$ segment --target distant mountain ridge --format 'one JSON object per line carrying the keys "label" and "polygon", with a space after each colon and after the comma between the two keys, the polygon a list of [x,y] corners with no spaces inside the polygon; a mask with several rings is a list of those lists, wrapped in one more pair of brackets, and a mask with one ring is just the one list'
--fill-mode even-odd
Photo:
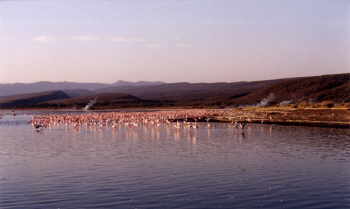
{"label": "distant mountain ridge", "polygon": [[8,96],[12,95],[34,93],[48,91],[52,91],[61,90],[65,91],[78,90],[84,90],[85,94],[89,91],[93,91],[98,89],[111,87],[132,86],[150,86],[155,85],[164,84],[164,82],[158,82],[160,81],[152,82],[144,81],[134,82],[122,81],[120,80],[112,84],[98,83],[89,83],[67,82],[48,82],[44,81],[32,83],[20,83],[4,84],[0,84],[0,97]]}
{"label": "distant mountain ridge", "polygon": [[279,82],[279,80],[271,80],[262,82],[258,81],[254,82],[244,82],[222,83],[188,83],[184,82],[180,83],[172,83],[159,85],[155,86],[137,87],[114,87],[104,88],[96,90],[96,92],[101,93],[110,93],[114,92],[131,94],[140,98],[148,100],[158,100],[174,102],[179,102],[204,101],[213,98],[224,98],[222,97],[229,98],[238,95],[247,94],[252,91],[258,88],[262,88],[273,83]]}
{"label": "distant mountain ridge", "polygon": [[[96,108],[138,107],[147,106],[191,106],[195,107],[222,106],[268,105],[281,104],[290,104],[330,102],[340,104],[350,104],[350,73],[339,74],[269,80],[248,82],[216,83],[184,83],[140,82],[132,83],[123,81],[119,81],[111,85],[101,84],[102,88],[94,89],[70,89],[55,91],[45,91],[37,93],[19,94],[0,98],[0,107],[6,108],[21,107],[64,107],[68,108],[75,107],[80,108],[86,105],[91,99],[97,99]],[[85,84],[91,87],[97,83],[95,83]],[[77,87],[75,84],[69,87]]]}
{"label": "distant mountain ridge", "polygon": [[151,82],[153,81],[144,81],[132,82],[120,80],[118,80],[118,81],[112,84],[112,85],[116,87],[125,86],[153,86],[158,85],[165,84],[165,82],[157,81]]}

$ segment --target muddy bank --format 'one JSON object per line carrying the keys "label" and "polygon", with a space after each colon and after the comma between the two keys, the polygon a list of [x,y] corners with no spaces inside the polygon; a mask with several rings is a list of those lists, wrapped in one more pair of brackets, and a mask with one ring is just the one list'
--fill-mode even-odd
{"label": "muddy bank", "polygon": [[234,109],[226,110],[219,115],[215,116],[199,118],[189,118],[175,119],[183,122],[185,120],[191,122],[197,121],[198,122],[235,122],[241,122],[246,121],[250,123],[271,124],[304,126],[327,127],[346,128],[350,128],[350,109],[346,108],[276,108],[257,108],[250,108]]}
{"label": "muddy bank", "polygon": [[306,108],[302,109],[294,108],[247,108],[243,109],[233,109],[228,112],[226,116],[219,116],[212,119],[224,122],[246,121],[252,123],[278,124],[283,125],[295,125],[306,126],[329,127],[346,128],[350,128],[350,110],[346,108]]}

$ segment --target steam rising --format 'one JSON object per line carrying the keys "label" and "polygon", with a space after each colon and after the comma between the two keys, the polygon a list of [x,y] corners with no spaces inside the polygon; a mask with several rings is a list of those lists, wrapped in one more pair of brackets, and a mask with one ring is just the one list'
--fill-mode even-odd
{"label": "steam rising", "polygon": [[270,93],[267,97],[261,100],[260,103],[259,103],[255,106],[259,107],[263,107],[268,105],[275,100],[275,95],[272,93]]}
{"label": "steam rising", "polygon": [[89,102],[84,108],[85,111],[88,111],[95,103],[96,105],[97,99],[97,98],[94,99],[89,101]]}
{"label": "steam rising", "polygon": [[290,100],[286,100],[279,103],[280,107],[281,106],[290,104],[294,101]]}

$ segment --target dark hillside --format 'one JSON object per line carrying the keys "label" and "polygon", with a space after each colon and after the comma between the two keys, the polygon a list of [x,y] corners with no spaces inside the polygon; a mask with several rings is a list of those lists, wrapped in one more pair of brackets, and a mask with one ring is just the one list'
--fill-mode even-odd
{"label": "dark hillside", "polygon": [[231,102],[235,104],[256,104],[262,100],[272,94],[274,98],[272,102],[277,103],[285,101],[290,101],[296,103],[304,102],[305,101],[310,102],[320,102],[328,100],[339,103],[344,102],[350,102],[350,74],[338,74],[336,75],[329,75],[319,76],[288,79],[277,83],[265,88],[252,92],[252,93],[240,98],[234,99]]}
{"label": "dark hillside", "polygon": [[50,91],[65,90],[83,89],[90,90],[95,90],[95,89],[108,87],[110,85],[98,83],[87,83],[65,82],[37,82],[35,83],[22,83],[4,84],[0,84],[0,96],[7,96],[19,94],[26,94],[44,92]]}
{"label": "dark hillside", "polygon": [[[60,90],[78,92],[75,90],[81,90],[81,93],[83,93],[82,90],[89,91],[93,91],[97,89],[105,88],[110,87],[124,87],[128,86],[133,87],[148,86],[152,86],[162,84],[162,82],[146,82],[148,81],[133,82],[119,81],[112,84],[98,83],[89,83],[67,82],[51,82],[41,81],[43,82],[27,83],[20,83],[0,84],[0,97],[21,94],[35,93],[49,91],[55,91]],[[78,95],[81,96],[83,95]]]}
{"label": "dark hillside", "polygon": [[76,97],[83,96],[93,95],[94,93],[94,91],[92,91],[84,89],[66,89],[62,90],[70,97],[72,98]]}
{"label": "dark hillside", "polygon": [[29,107],[36,106],[41,103],[53,100],[62,99],[66,99],[70,97],[67,94],[62,91],[49,91],[51,92],[46,92],[27,94],[10,96],[8,97],[4,97],[0,99],[0,108],[13,108],[18,107],[16,108],[25,107]]}
{"label": "dark hillside", "polygon": [[[102,94],[98,94],[73,98],[67,99],[55,100],[47,102],[42,103],[40,104],[44,106],[59,107],[72,107],[81,108],[85,107],[88,103],[93,103],[92,107],[110,107],[108,108],[115,107],[135,106],[146,105],[152,105],[154,102],[150,101],[146,101],[131,95],[119,93],[100,93]],[[158,102],[155,102],[157,104],[158,106]]]}
{"label": "dark hillside", "polygon": [[270,81],[244,82],[226,83],[177,83],[158,85],[159,86],[128,88],[120,88],[116,87],[114,88],[100,89],[96,91],[101,92],[112,92],[125,93],[133,95],[138,97],[142,99],[151,100],[156,100],[167,101],[184,104],[184,103],[191,102],[199,101],[206,102],[212,102],[216,100],[226,100],[232,98],[240,97],[248,94],[257,89],[266,87],[271,85],[280,81],[281,80],[272,80]]}
{"label": "dark hillside", "polygon": [[34,106],[47,107],[83,107],[96,98],[98,103],[94,106],[110,108],[116,107],[155,106],[196,106],[194,107],[221,106],[260,105],[262,106],[283,103],[292,103],[296,104],[305,103],[320,103],[324,102],[339,103],[350,103],[350,73],[341,74],[293,78],[247,82],[219,83],[175,83],[156,85],[149,85],[139,86],[135,83],[134,86],[122,86],[123,82],[118,86],[103,88],[94,91],[82,89],[71,89],[60,91],[20,95],[0,98],[0,107],[12,108],[13,107],[30,107]]}

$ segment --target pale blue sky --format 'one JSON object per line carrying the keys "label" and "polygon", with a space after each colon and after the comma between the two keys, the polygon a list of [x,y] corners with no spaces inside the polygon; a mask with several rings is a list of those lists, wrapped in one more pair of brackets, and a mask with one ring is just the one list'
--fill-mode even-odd
{"label": "pale blue sky", "polygon": [[344,0],[128,0],[0,0],[0,83],[45,81],[113,82],[117,80],[139,81],[137,80],[176,82],[184,81],[195,82],[209,82],[255,80],[349,72],[350,60],[350,0]]}

